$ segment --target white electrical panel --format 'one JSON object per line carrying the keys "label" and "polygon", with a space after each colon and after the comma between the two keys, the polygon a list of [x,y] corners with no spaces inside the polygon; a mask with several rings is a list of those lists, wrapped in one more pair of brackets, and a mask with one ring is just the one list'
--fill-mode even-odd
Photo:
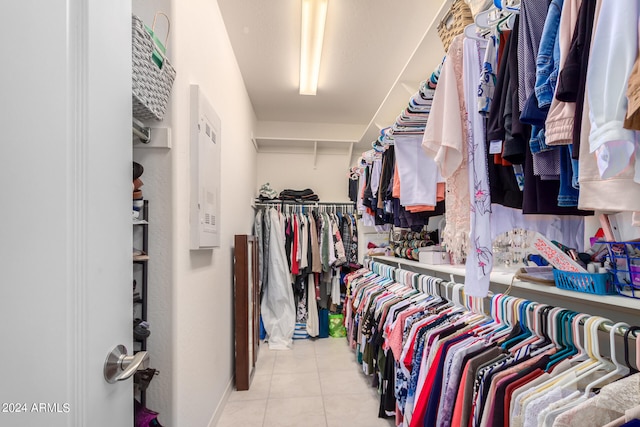
{"label": "white electrical panel", "polygon": [[219,118],[212,106],[197,85],[190,85],[190,158],[191,171],[190,226],[190,249],[194,250],[211,248],[220,246],[220,191],[221,123]]}

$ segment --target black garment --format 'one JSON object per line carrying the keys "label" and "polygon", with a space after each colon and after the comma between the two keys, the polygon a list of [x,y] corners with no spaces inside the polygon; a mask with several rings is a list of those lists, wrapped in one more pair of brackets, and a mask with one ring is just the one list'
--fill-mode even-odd
{"label": "black garment", "polygon": [[371,202],[372,208],[375,212],[375,225],[381,225],[393,223],[393,213],[385,211],[385,202],[388,198],[389,188],[392,182],[393,175],[395,164],[395,154],[393,147],[389,147],[382,155],[382,162],[379,183],[377,193],[374,194]]}
{"label": "black garment", "polygon": [[434,216],[443,215],[445,212],[445,202],[443,201],[437,203],[434,211],[428,211],[416,213],[408,212],[400,203],[399,199],[394,198],[392,201],[394,215],[393,216],[393,224],[397,227],[406,228],[410,228],[414,231],[421,231],[423,227],[428,224],[430,218]]}
{"label": "black garment", "polygon": [[383,379],[382,383],[378,418],[386,418],[390,417],[385,412],[394,412],[396,407],[395,390],[395,361],[393,356],[388,349],[386,356],[382,379]]}
{"label": "black garment", "polygon": [[557,200],[560,185],[560,181],[556,180],[542,180],[539,176],[535,176],[533,170],[533,156],[530,150],[526,150],[526,159],[524,169],[525,178],[524,187],[524,197],[522,209],[524,214],[541,214],[564,215],[575,215],[582,216],[593,215],[593,211],[586,211],[577,209],[577,207],[558,207]]}
{"label": "black garment", "polygon": [[392,198],[393,184],[393,180],[396,162],[395,155],[395,150],[394,146],[389,146],[383,154],[383,163],[378,196],[380,198],[384,201],[390,201]]}
{"label": "black garment", "polygon": [[[494,140],[503,141],[501,157],[512,164],[523,164],[525,159],[525,152],[528,148],[528,141],[530,133],[527,126],[520,122],[518,77],[518,48],[519,26],[519,16],[516,16],[513,28],[510,32],[505,32],[506,42],[499,65],[495,90],[488,117],[487,128],[487,144]],[[492,159],[492,154],[487,158]]]}
{"label": "black garment", "polygon": [[[286,254],[289,270],[290,272],[292,266],[291,259],[291,252],[293,241],[294,234],[293,229],[293,223],[289,217],[285,217],[285,246]],[[279,226],[275,224],[271,226]]]}
{"label": "black garment", "polygon": [[[491,202],[497,204],[507,207],[521,209],[523,204],[523,193],[520,189],[512,166],[504,166],[500,164],[496,164],[492,161],[493,155],[489,153],[489,139],[487,136],[485,149],[488,162],[488,173],[491,198]],[[530,127],[526,126],[522,128],[524,133],[522,137],[528,140],[530,131]]]}
{"label": "black garment", "polygon": [[519,30],[519,15],[516,16],[510,38],[511,42],[504,54],[507,58],[507,65],[509,70],[508,77],[508,90],[505,99],[504,113],[505,135],[505,139],[503,145],[502,158],[513,164],[523,164],[525,159],[525,151],[528,150],[529,132],[526,125],[520,122],[518,77],[518,55],[517,57]]}
{"label": "black garment", "polygon": [[559,74],[556,98],[561,101],[568,102],[575,102],[576,104],[573,128],[573,136],[572,141],[573,145],[572,158],[577,160],[579,156],[582,118],[584,109],[584,98],[586,87],[586,79],[595,14],[596,1],[586,1],[581,3],[580,9],[569,52],[563,68]]}
{"label": "black garment", "polygon": [[292,200],[313,201],[319,201],[318,196],[310,189],[299,190],[285,189],[280,193],[279,198],[281,200]]}
{"label": "black garment", "polygon": [[[312,243],[312,229],[310,225],[311,224],[308,224],[307,229],[308,236],[307,259],[307,266],[304,270],[305,274],[310,274],[313,272],[312,269],[313,264]],[[307,214],[307,219],[312,218],[310,219],[314,219],[312,214]]]}
{"label": "black garment", "polygon": [[305,294],[305,290],[308,284],[308,274],[303,274],[295,277],[295,281],[293,284],[293,288],[294,296],[296,300],[296,307],[298,306],[298,302],[303,298]]}
{"label": "black garment", "polygon": [[358,179],[354,180],[353,179],[349,179],[349,185],[348,189],[349,195],[349,199],[353,202],[357,202],[358,199],[359,181]]}
{"label": "black garment", "polygon": [[496,84],[494,92],[494,96],[490,106],[487,125],[487,144],[492,140],[498,140],[503,141],[505,137],[504,120],[504,110],[506,103],[506,99],[508,92],[510,70],[507,62],[511,45],[512,37],[513,32],[505,32],[506,41],[502,56],[499,64]]}
{"label": "black garment", "polygon": [[371,178],[372,166],[367,166],[365,169],[365,175],[366,183],[363,195],[363,205],[368,208],[373,209],[372,201],[373,197],[371,186]]}

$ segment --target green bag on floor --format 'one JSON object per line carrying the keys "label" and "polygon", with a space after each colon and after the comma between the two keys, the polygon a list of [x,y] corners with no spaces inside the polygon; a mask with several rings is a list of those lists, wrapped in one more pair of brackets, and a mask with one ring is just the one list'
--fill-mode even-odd
{"label": "green bag on floor", "polygon": [[329,314],[329,333],[331,337],[346,337],[346,329],[344,325],[343,326],[344,320],[344,314]]}

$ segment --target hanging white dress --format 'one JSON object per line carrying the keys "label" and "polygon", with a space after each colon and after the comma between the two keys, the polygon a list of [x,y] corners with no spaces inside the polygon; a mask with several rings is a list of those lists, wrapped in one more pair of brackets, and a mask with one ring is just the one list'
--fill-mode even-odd
{"label": "hanging white dress", "polygon": [[308,310],[306,330],[310,337],[317,337],[319,334],[319,314],[317,306],[316,298],[315,275],[314,273],[308,275],[307,299],[308,297],[307,304]]}
{"label": "hanging white dress", "polygon": [[[473,107],[467,110],[467,134],[469,169],[470,219],[469,249],[466,257],[465,294],[471,296],[485,297],[488,293],[493,262],[490,218],[491,214],[491,201],[485,148],[484,127],[483,121],[479,111]],[[466,105],[472,106],[477,97],[478,88],[480,84],[481,60],[484,56],[484,44],[481,48],[477,41],[472,39],[465,39],[463,43],[464,67],[464,85]]]}
{"label": "hanging white dress", "polygon": [[293,292],[291,285],[285,248],[285,238],[278,212],[274,209],[270,209],[269,213],[271,225],[269,237],[268,281],[269,285],[265,291],[261,305],[261,313],[265,329],[268,335],[269,349],[284,350],[291,348],[296,318],[296,313]]}

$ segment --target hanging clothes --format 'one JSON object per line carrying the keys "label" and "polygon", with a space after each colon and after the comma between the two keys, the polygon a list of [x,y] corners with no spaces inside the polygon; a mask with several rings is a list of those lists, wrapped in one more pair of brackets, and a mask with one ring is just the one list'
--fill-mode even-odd
{"label": "hanging clothes", "polygon": [[268,335],[269,348],[277,350],[289,349],[292,344],[292,339],[296,321],[296,309],[294,303],[293,293],[290,283],[290,277],[284,245],[285,238],[283,233],[284,225],[278,212],[274,209],[269,209],[268,213],[270,221],[269,248],[268,286],[265,290],[261,305],[261,313],[265,329]]}
{"label": "hanging clothes", "polygon": [[439,168],[441,174],[446,180],[447,193],[445,201],[446,207],[446,225],[442,234],[443,242],[456,260],[461,261],[468,248],[470,202],[468,178],[468,150],[466,149],[467,131],[463,124],[466,117],[463,83],[463,35],[453,39],[445,60],[434,97],[432,108],[421,145],[428,155],[434,159]]}
{"label": "hanging clothes", "polygon": [[260,294],[262,297],[262,288],[265,283],[264,277],[265,267],[265,261],[264,238],[264,230],[263,217],[264,213],[263,210],[258,210],[255,217],[254,224],[254,234],[255,234],[258,246],[258,279]]}
{"label": "hanging clothes", "polygon": [[[597,162],[592,153],[599,146],[583,143],[580,147],[580,190],[579,206],[584,209],[611,209],[614,205],[618,210],[629,211],[640,211],[640,197],[629,196],[640,192],[640,186],[635,178],[635,169],[630,166],[614,177],[608,178],[602,178]],[[597,103],[596,94],[615,89],[611,85],[619,85],[619,82],[608,82],[603,79],[603,73],[614,65],[609,63],[602,63],[599,68],[591,60],[587,74],[587,92],[581,132],[583,141],[591,141],[592,136],[603,135],[602,142],[607,139],[606,135],[613,135],[613,133],[596,133],[596,129],[602,129],[606,113],[611,118],[615,116],[620,116],[624,102],[619,98],[620,103],[605,101],[594,107],[593,103]],[[620,16],[621,11],[610,10],[611,6],[607,2],[607,9],[610,17],[601,22],[599,15],[599,9],[604,6],[604,2],[598,1],[596,12],[594,38],[592,45],[592,58],[600,52],[604,52],[605,47],[610,37],[607,33],[610,24],[615,26],[614,19],[625,19]],[[617,46],[610,54],[615,56],[621,52],[624,57],[624,47]],[[624,73],[624,61],[619,67],[611,71],[617,73]],[[618,125],[615,120],[608,125],[610,129],[615,129]],[[635,3],[629,13],[637,9]],[[592,131],[592,124],[597,127]],[[625,131],[621,131],[625,135],[629,135]],[[630,31],[626,26],[624,31]],[[617,78],[623,78],[619,74]]]}
{"label": "hanging clothes", "polygon": [[[454,285],[452,302],[436,294],[442,280],[404,271],[370,261],[367,266],[345,276],[347,295],[345,318],[349,342],[365,375],[372,375],[380,393],[379,417],[395,416],[397,426],[456,426],[567,426],[594,427],[618,420],[640,405],[640,373],[624,376],[628,369],[612,371],[609,363],[600,364],[596,356],[597,329],[609,320],[504,295],[494,295],[491,300],[493,318],[470,310],[454,298],[463,285]],[[538,328],[536,318],[571,331],[584,321],[584,340],[578,336],[561,341],[549,327]],[[587,384],[597,385],[602,380],[609,381],[596,396],[584,389]],[[617,324],[612,326],[609,339],[613,342]]]}
{"label": "hanging clothes", "polygon": [[[492,243],[490,232],[491,202],[485,151],[484,130],[484,123],[480,112],[475,109],[469,109],[466,122],[468,139],[467,143],[469,160],[468,179],[471,199],[469,241],[469,248],[466,261],[466,290],[470,296],[486,296],[489,288],[490,276],[493,264]],[[466,70],[464,83],[465,95],[467,105],[472,105],[477,96],[477,88],[480,83],[480,66],[481,59],[484,55],[485,43],[481,47],[476,40],[464,39],[464,62]]]}
{"label": "hanging clothes", "polygon": [[[628,102],[626,95],[627,84],[638,52],[638,16],[640,12],[637,2],[625,0],[613,4],[602,2],[592,47],[592,58],[603,58],[603,61],[590,62],[587,74],[587,82],[590,112],[592,120],[589,138],[590,152],[596,154],[600,176],[604,179],[615,177],[627,167],[634,156],[634,152],[638,154],[635,132],[622,128],[627,110]],[[640,162],[635,161],[635,181],[640,183]],[[617,43],[618,37],[629,41],[626,43]],[[616,35],[614,39],[613,31]]]}
{"label": "hanging clothes", "polygon": [[316,301],[315,274],[308,274],[307,281],[307,305],[308,309],[307,320],[307,333],[312,337],[317,337],[319,334],[319,315]]}

